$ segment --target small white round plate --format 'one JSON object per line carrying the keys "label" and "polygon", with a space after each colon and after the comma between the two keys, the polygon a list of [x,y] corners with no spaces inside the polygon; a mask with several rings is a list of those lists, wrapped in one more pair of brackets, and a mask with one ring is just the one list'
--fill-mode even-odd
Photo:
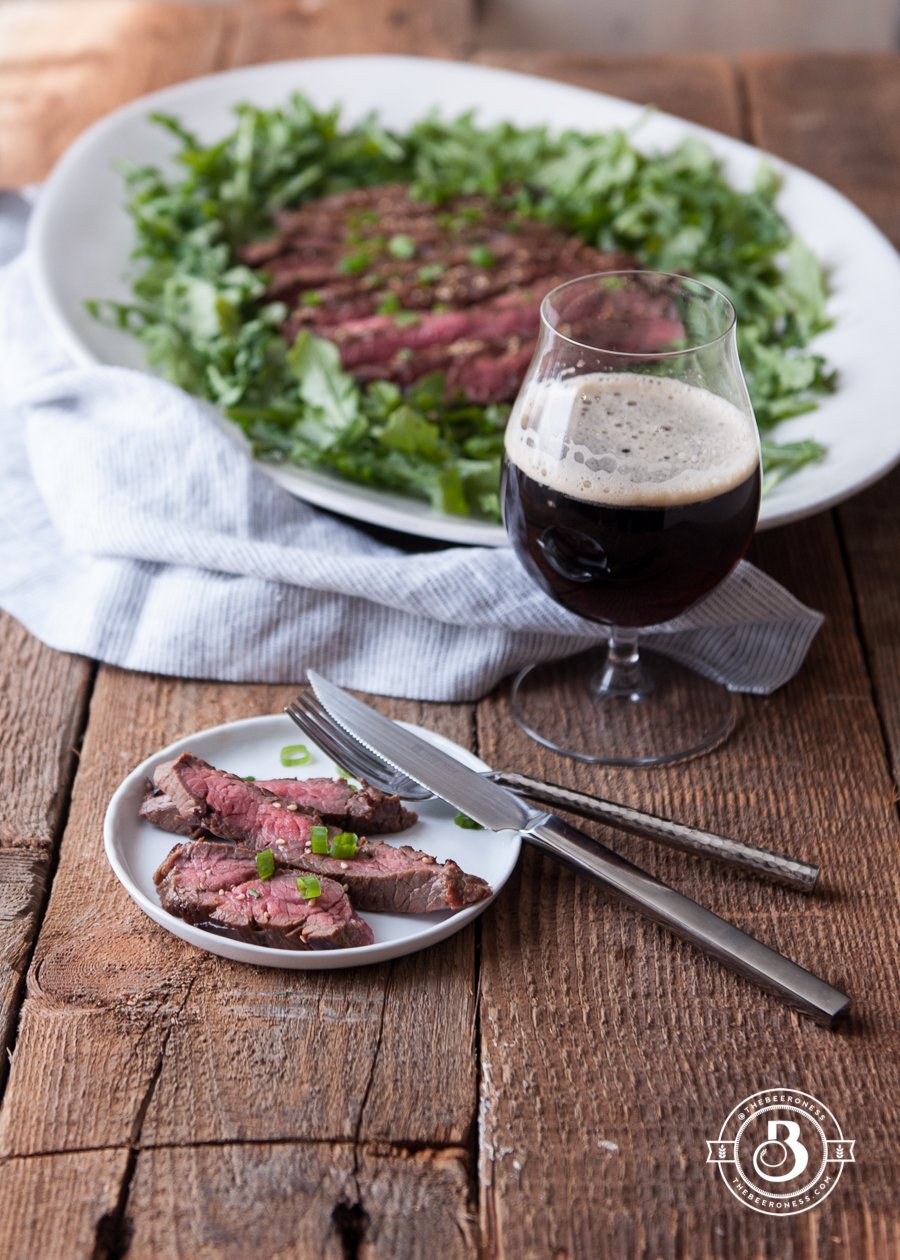
{"label": "small white round plate", "polygon": [[[243,963],[291,969],[333,969],[381,962],[415,952],[453,935],[487,909],[493,897],[461,910],[418,915],[367,913],[363,916],[372,928],[376,939],[372,945],[337,950],[297,951],[264,947],[225,938],[184,922],[162,909],[153,880],[154,872],[178,839],[140,819],[138,812],[148,781],[157,765],[188,750],[219,768],[259,779],[286,777],[332,777],[338,772],[334,762],[303,736],[285,715],[266,715],[217,726],[182,739],[150,756],[132,771],[112,796],[104,823],[104,847],[113,870],[131,897],[150,918],[174,935],[206,951]],[[522,840],[518,832],[480,832],[458,827],[453,821],[456,811],[439,799],[414,804],[420,820],[413,827],[385,842],[412,845],[442,860],[453,859],[467,872],[487,880],[496,896],[514,870]],[[404,725],[475,770],[488,768],[478,758],[446,738],[426,729]],[[308,765],[286,769],[280,762],[281,748],[302,742],[314,753]]]}
{"label": "small white round plate", "polygon": [[[119,108],[93,125],[71,146],[48,178],[29,226],[29,250],[37,296],[54,333],[76,362],[145,368],[143,348],[133,337],[90,318],[83,303],[91,297],[131,301],[133,225],[125,210],[121,162],[173,169],[174,139],[148,118],[152,110],[175,114],[207,144],[234,129],[233,107],[244,100],[265,109],[284,103],[295,90],[305,93],[319,108],[339,104],[348,123],[374,110],[388,127],[404,129],[434,108],[447,117],[472,109],[485,126],[500,120],[584,131],[636,128],[635,140],[645,152],[665,151],[694,136],[704,141],[722,161],[734,185],[750,189],[763,157],[783,180],[778,205],[786,220],[822,261],[829,275],[831,328],[813,342],[838,372],[839,388],[812,413],[783,422],[772,435],[781,442],[813,437],[827,448],[826,458],[778,484],[762,502],[759,529],[780,525],[830,507],[875,481],[900,459],[898,344],[900,340],[900,256],[872,222],[836,189],[803,170],[741,142],[676,117],[586,89],[499,69],[437,59],[395,56],[350,56],[279,62],[235,69],[171,86]],[[295,495],[358,520],[446,542],[501,545],[507,541],[501,526],[447,515],[412,500],[312,472],[259,462],[260,467]]]}

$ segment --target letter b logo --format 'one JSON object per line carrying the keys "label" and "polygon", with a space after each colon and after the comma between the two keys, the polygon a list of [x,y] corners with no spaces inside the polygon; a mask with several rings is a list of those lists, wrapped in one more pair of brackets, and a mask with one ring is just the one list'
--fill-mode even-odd
{"label": "letter b logo", "polygon": [[[806,1146],[800,1141],[800,1126],[796,1121],[772,1119],[768,1121],[767,1140],[758,1145],[753,1156],[753,1166],[756,1173],[770,1183],[781,1183],[789,1181],[803,1173],[808,1165],[809,1157]],[[784,1169],[789,1157],[793,1157],[791,1167]],[[787,1133],[785,1137],[779,1138],[780,1131]]]}

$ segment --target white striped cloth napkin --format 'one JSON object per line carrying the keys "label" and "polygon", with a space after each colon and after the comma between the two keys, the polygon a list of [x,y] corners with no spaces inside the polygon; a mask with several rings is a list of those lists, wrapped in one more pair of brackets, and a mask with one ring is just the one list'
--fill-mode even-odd
{"label": "white striped cloth napkin", "polygon": [[[310,665],[344,685],[376,693],[432,700],[474,699],[527,662],[570,654],[602,641],[602,629],[566,613],[536,589],[509,550],[459,547],[410,553],[301,502],[271,482],[192,397],[148,375],[111,367],[75,368],[54,344],[31,293],[26,260],[20,257],[0,271],[0,605],[46,644],[135,670],[234,681],[298,682]],[[793,677],[823,619],[746,562],[708,599],[683,617],[646,635],[647,643],[739,691],[767,694]]]}

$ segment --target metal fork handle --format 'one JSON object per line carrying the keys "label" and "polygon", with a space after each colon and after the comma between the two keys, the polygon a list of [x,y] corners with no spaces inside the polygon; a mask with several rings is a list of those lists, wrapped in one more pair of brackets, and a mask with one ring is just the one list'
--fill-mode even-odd
{"label": "metal fork handle", "polygon": [[571,868],[594,879],[608,891],[739,974],[751,980],[820,1023],[833,1028],[848,1012],[851,999],[824,981],[603,846],[563,820],[549,814],[524,834],[525,839]]}
{"label": "metal fork handle", "polygon": [[516,773],[493,772],[489,775],[493,781],[557,809],[569,810],[622,831],[652,839],[671,848],[706,857],[724,864],[751,872],[768,880],[807,892],[814,890],[819,874],[819,866],[741,842],[733,838],[702,830],[593,796]]}

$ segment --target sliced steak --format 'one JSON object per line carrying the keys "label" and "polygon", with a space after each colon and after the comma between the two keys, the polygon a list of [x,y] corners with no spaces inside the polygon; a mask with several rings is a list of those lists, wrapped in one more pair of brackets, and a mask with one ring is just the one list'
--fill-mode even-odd
{"label": "sliced steak", "polygon": [[491,895],[492,889],[482,878],[465,873],[452,859],[441,863],[433,857],[409,846],[396,846],[377,840],[367,840],[361,844],[355,857],[344,860],[306,852],[299,863],[304,870],[341,881],[355,906],[360,910],[393,913],[425,913],[448,909],[455,910],[478,902]]}
{"label": "sliced steak", "polygon": [[[398,796],[384,793],[364,782],[360,788],[355,789],[343,779],[314,778],[309,780],[283,779],[257,782],[257,786],[286,802],[296,804],[299,812],[317,814],[325,824],[367,835],[394,834],[412,827],[418,819],[416,813],[406,808]],[[165,831],[184,836],[195,836],[199,828],[196,820],[181,813],[170,798],[159,788],[151,785],[139,811],[140,817]]]}
{"label": "sliced steak", "polygon": [[189,818],[183,816],[169,797],[151,783],[139,810],[139,817],[156,827],[169,833],[186,837],[193,837],[198,829],[195,823]]}
{"label": "sliced steak", "polygon": [[255,856],[249,852],[224,843],[199,841],[175,846],[154,874],[154,878],[163,908],[183,919],[193,922],[192,914],[205,915],[215,909],[224,890],[256,878],[258,873]]}
{"label": "sliced steak", "polygon": [[249,943],[284,949],[307,950],[346,948],[371,944],[375,938],[369,925],[357,915],[340,884],[323,877],[319,880],[321,892],[317,898],[305,898],[298,888],[296,872],[282,873],[265,880],[257,878],[255,858],[242,855],[231,846],[198,842],[176,846],[154,876],[163,908],[195,926]]}
{"label": "sliced steak", "polygon": [[307,780],[295,779],[258,780],[257,786],[272,793],[286,802],[295,803],[301,811],[317,813],[326,824],[365,835],[396,834],[416,824],[418,814],[406,808],[398,796],[385,793],[363,782],[360,788],[354,788],[345,779],[312,778]]}
{"label": "sliced steak", "polygon": [[270,848],[277,864],[340,880],[360,910],[416,913],[457,908],[480,901],[491,894],[490,886],[478,877],[468,875],[453,861],[441,863],[431,856],[406,846],[392,846],[376,840],[363,840],[355,857],[343,860],[311,852],[311,827],[322,820],[318,814],[304,814],[259,785],[215,768],[188,752],[156,768],[154,782],[174,801],[181,816],[225,839],[235,841],[253,854]]}
{"label": "sliced steak", "polygon": [[462,393],[476,403],[506,401],[516,396],[538,336],[540,300],[556,284],[588,273],[635,267],[635,259],[626,253],[602,251],[546,223],[516,211],[509,189],[495,200],[477,196],[459,196],[439,205],[410,198],[408,185],[394,184],[339,192],[277,215],[275,235],[246,245],[239,254],[248,265],[265,269],[268,286],[264,300],[285,302],[292,309],[281,330],[290,343],[304,327],[338,345],[343,366],[364,381],[386,378],[407,386],[428,371],[445,371],[448,396]]}
{"label": "sliced steak", "polygon": [[282,864],[296,864],[303,856],[310,841],[311,827],[323,822],[315,812],[302,813],[290,802],[285,803],[272,793],[231,773],[217,769],[189,753],[183,753],[173,761],[158,766],[154,774],[154,782],[172,801],[181,817],[189,821],[193,828],[202,827],[216,836],[243,844],[254,853],[270,848]]}

